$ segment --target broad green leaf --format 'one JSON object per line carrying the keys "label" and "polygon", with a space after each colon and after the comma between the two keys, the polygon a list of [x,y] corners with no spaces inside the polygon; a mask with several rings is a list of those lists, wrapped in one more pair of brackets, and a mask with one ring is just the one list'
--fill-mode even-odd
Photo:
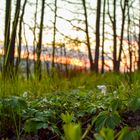
{"label": "broad green leaf", "polygon": [[67,111],[66,114],[62,113],[61,116],[61,118],[63,121],[64,122],[67,124],[67,123],[71,123],[74,117],[74,114],[69,114]]}
{"label": "broad green leaf", "polygon": [[43,129],[48,128],[48,123],[40,121],[39,119],[35,118],[31,119],[26,121],[24,129],[25,131],[30,133],[31,132],[36,132],[40,129],[43,128],[45,128]]}
{"label": "broad green leaf", "polygon": [[94,136],[95,140],[104,140],[104,138],[98,134],[95,134]]}
{"label": "broad green leaf", "polygon": [[119,112],[112,112],[112,114],[111,112],[109,116],[106,120],[106,126],[113,129],[120,124],[121,120],[121,118],[119,114],[117,113]]}
{"label": "broad green leaf", "polygon": [[134,97],[130,97],[128,101],[128,104],[131,110],[132,109],[134,111],[135,111],[140,108],[140,98]]}
{"label": "broad green leaf", "polygon": [[95,121],[95,125],[96,131],[102,130],[100,129],[104,127],[109,127],[113,129],[120,124],[121,120],[121,118],[119,114],[117,113],[119,112],[115,112],[103,111],[104,112],[100,112],[99,114],[94,121]]}
{"label": "broad green leaf", "polygon": [[119,99],[115,99],[111,101],[111,105],[110,106],[113,112],[119,110],[117,109],[121,109],[123,105],[121,100]]}
{"label": "broad green leaf", "polygon": [[81,135],[82,137],[81,132],[81,128],[80,124],[68,123],[70,124],[65,124],[63,125],[65,137],[66,140],[81,140]]}
{"label": "broad green leaf", "polygon": [[108,128],[102,128],[100,132],[100,134],[104,139],[105,140],[114,140],[115,139],[114,136],[114,131],[112,129]]}
{"label": "broad green leaf", "polygon": [[97,117],[95,121],[95,123],[96,131],[102,130],[100,129],[105,126],[106,119],[108,118],[108,111],[104,111],[100,113]]}
{"label": "broad green leaf", "polygon": [[119,136],[118,139],[119,140],[139,140],[139,137],[137,132],[135,131],[129,131],[128,127],[124,127],[121,131]]}

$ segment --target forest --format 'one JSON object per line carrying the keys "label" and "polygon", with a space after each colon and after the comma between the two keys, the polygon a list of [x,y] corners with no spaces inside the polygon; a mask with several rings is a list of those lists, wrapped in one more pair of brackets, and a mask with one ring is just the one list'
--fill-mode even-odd
{"label": "forest", "polygon": [[0,85],[0,140],[140,140],[140,0],[0,0]]}

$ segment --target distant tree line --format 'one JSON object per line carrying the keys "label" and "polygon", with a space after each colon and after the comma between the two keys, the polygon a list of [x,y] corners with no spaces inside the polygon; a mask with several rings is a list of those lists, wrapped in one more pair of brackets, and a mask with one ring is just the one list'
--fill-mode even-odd
{"label": "distant tree line", "polygon": [[[107,50],[109,47],[106,41],[110,40],[111,46],[110,51],[111,55],[110,59],[113,65],[113,71],[119,72],[122,64],[123,64],[127,71],[132,71],[136,69],[140,70],[140,1],[136,0],[96,0],[96,8],[93,8],[92,3],[86,0],[57,0],[49,1],[43,0],[39,1],[37,0],[33,1],[27,0],[16,0],[15,3],[14,9],[12,8],[13,2],[12,0],[5,0],[5,9],[4,44],[3,74],[3,77],[11,77],[15,76],[18,72],[21,59],[21,53],[23,42],[28,50],[28,40],[26,36],[26,31],[25,26],[29,27],[33,34],[33,39],[34,71],[36,76],[40,81],[42,72],[41,69],[41,57],[43,42],[43,35],[48,36],[45,30],[52,30],[52,68],[55,68],[55,63],[56,47],[58,46],[58,42],[57,38],[58,34],[62,36],[64,40],[68,40],[69,44],[74,41],[76,48],[78,45],[79,49],[83,45],[87,47],[87,53],[89,61],[90,67],[90,71],[99,72],[105,73],[105,67],[109,67],[109,65],[106,61],[106,57],[108,56]],[[68,35],[63,32],[59,30],[58,23],[61,19],[66,22],[72,27],[73,32],[81,33],[84,37],[83,39],[79,36],[75,37]],[[31,6],[35,9],[33,17],[34,25],[27,24],[25,16],[26,8],[29,4]],[[48,14],[45,9],[49,9],[53,16],[51,18],[52,27],[48,27],[45,22],[46,22],[45,16]],[[66,16],[61,16],[60,10],[67,11],[73,15],[71,19]],[[66,46],[65,42],[59,41],[59,47],[64,48],[65,56],[67,55],[66,50]],[[92,25],[89,19],[92,16],[96,22]],[[27,64],[27,75],[28,79],[30,71]],[[16,63],[15,58],[16,45],[17,47],[17,52]],[[65,9],[64,5],[69,5],[70,9]],[[27,56],[27,63],[28,65],[29,54],[29,50]],[[12,12],[14,13],[12,18]],[[65,25],[63,25],[65,29]]]}

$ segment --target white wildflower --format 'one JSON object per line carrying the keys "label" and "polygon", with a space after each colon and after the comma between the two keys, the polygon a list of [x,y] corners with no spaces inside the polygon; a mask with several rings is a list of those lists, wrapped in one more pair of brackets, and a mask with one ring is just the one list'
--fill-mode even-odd
{"label": "white wildflower", "polygon": [[100,93],[106,94],[107,90],[107,87],[104,85],[97,85],[97,88],[102,92]]}
{"label": "white wildflower", "polygon": [[49,102],[48,101],[47,98],[43,98],[42,102],[43,101],[45,103]]}
{"label": "white wildflower", "polygon": [[25,99],[28,95],[27,91],[25,91],[22,96],[23,96]]}
{"label": "white wildflower", "polygon": [[116,89],[114,92],[113,90],[113,94],[116,94],[117,93]]}

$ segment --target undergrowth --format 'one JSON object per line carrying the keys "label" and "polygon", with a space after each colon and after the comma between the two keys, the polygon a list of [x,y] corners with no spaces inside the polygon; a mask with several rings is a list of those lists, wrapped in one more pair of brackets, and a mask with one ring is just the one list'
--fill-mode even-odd
{"label": "undergrowth", "polygon": [[[132,127],[127,124],[122,114],[126,112],[132,111],[133,113],[139,110],[140,106],[140,85],[139,72],[131,73],[131,79],[129,74],[106,73],[104,74],[84,73],[72,76],[73,77],[67,77],[57,74],[53,75],[53,78],[48,75],[44,73],[41,81],[36,80],[36,78],[32,76],[27,81],[25,77],[20,76],[12,80],[7,80],[3,81],[1,76],[0,85],[0,139],[39,139],[43,140],[47,139],[51,139],[58,140],[56,139],[73,140],[89,139],[104,140],[116,140],[114,139],[123,140],[127,139],[130,140],[136,140],[140,138],[140,132],[139,125]],[[96,88],[100,86],[106,88],[104,90]]]}

